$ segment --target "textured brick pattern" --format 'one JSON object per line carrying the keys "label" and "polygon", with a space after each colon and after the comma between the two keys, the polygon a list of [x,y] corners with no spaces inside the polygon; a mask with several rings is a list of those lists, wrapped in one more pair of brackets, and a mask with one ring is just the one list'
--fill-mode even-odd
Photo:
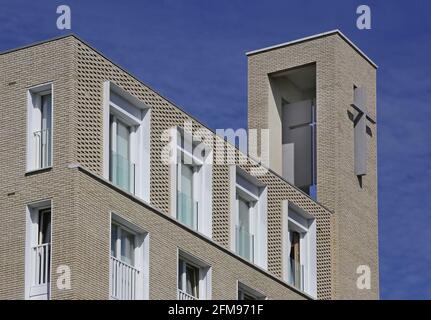
{"label": "textured brick pattern", "polygon": [[[72,161],[72,145],[71,125],[72,121],[74,76],[74,38],[69,37],[0,55],[0,118],[4,122],[0,128],[0,295],[0,299],[24,299],[24,272],[26,221],[26,204],[52,198],[52,223],[54,227],[52,231],[53,246],[52,251],[52,264],[54,271],[59,264],[68,264],[73,268],[79,264],[72,254],[74,246],[77,242],[77,234],[76,215],[73,209],[72,197],[73,191],[72,184],[66,182],[66,165]],[[54,82],[54,120],[53,133],[54,137],[53,160],[53,167],[52,171],[25,176],[26,166],[27,88],[49,82]],[[63,292],[57,297],[70,298],[72,292]]]}
{"label": "textured brick pattern", "polygon": [[[114,212],[149,233],[150,251],[150,299],[176,299],[177,273],[177,250],[179,249],[195,256],[206,262],[212,269],[212,299],[236,299],[236,281],[241,281],[267,295],[272,299],[304,299],[300,295],[281,283],[224,251],[218,247],[199,237],[193,232],[172,222],[169,218],[165,219],[141,203],[131,200],[110,187],[97,182],[91,177],[74,169],[77,193],[76,197],[80,213],[79,224],[87,227],[80,232],[80,237],[85,240],[80,247],[80,257],[88,263],[82,265],[86,270],[79,270],[80,277],[77,281],[80,289],[79,298],[102,299],[108,298],[109,276],[108,264],[109,258],[109,232],[107,232],[110,222],[110,212]],[[83,245],[89,242],[95,243],[94,247]]]}
{"label": "textured brick pattern", "polygon": [[[249,128],[263,129],[272,127],[268,122],[268,91],[269,85],[268,74],[316,62],[317,82],[317,179],[318,201],[334,212],[334,229],[330,231],[330,223],[324,224],[318,246],[324,246],[329,256],[333,256],[332,275],[326,272],[324,277],[329,283],[332,276],[334,286],[332,292],[332,298],[378,298],[377,186],[376,175],[376,125],[371,126],[373,134],[368,141],[368,173],[363,179],[361,188],[354,173],[353,124],[348,115],[352,110],[350,106],[353,100],[353,86],[364,86],[367,91],[367,107],[373,117],[376,111],[375,94],[375,82],[376,70],[344,40],[337,33],[328,36],[283,47],[249,56],[248,65],[248,97],[249,105],[248,120]],[[357,290],[356,285],[356,268],[361,264],[369,265],[372,273],[372,290]]]}
{"label": "textured brick pattern", "polygon": [[[88,114],[92,114],[91,126],[81,123],[82,128],[78,134],[84,135],[78,141],[88,141],[90,143],[78,145],[78,159],[81,164],[99,174],[101,173],[101,164],[102,152],[100,145],[102,130],[102,100],[101,89],[104,81],[111,80],[151,108],[151,171],[150,200],[151,204],[165,212],[170,212],[169,190],[169,167],[160,161],[160,156],[166,141],[161,140],[162,133],[172,127],[179,126],[184,126],[185,121],[192,121],[194,131],[201,130],[208,132],[201,124],[155,93],[150,89],[113,64],[96,53],[90,48],[84,44],[78,43],[78,79],[79,95],[87,98],[79,102],[79,119],[87,117]],[[268,186],[268,269],[272,274],[282,277],[281,246],[281,200],[287,200],[291,201],[311,214],[316,216],[319,230],[318,235],[318,291],[319,297],[326,298],[330,296],[331,288],[330,276],[331,272],[330,242],[331,236],[331,219],[328,211],[315,203],[306,196],[273,174],[268,172],[261,180]],[[213,195],[213,228],[214,240],[228,248],[230,243],[230,214],[228,169],[227,165],[214,164],[213,171],[214,180]],[[217,142],[212,143],[216,146],[223,144],[223,148],[227,150],[227,156],[233,154],[239,163],[239,152],[226,142],[220,142],[219,137]],[[246,171],[250,170],[250,166],[243,166]]]}
{"label": "textured brick pattern", "polygon": [[[25,205],[43,199],[52,199],[53,224],[52,229],[52,261],[53,271],[59,264],[68,264],[72,270],[72,290],[62,291],[53,288],[52,298],[108,298],[109,214],[111,210],[127,218],[151,234],[150,298],[175,298],[175,274],[176,245],[213,264],[213,298],[236,298],[235,279],[240,279],[274,298],[296,298],[301,297],[289,288],[181,227],[159,217],[155,213],[91,178],[66,167],[71,163],[79,163],[96,175],[102,176],[102,113],[104,81],[111,80],[151,108],[151,156],[150,204],[167,214],[169,210],[169,169],[160,160],[161,148],[167,143],[160,140],[161,133],[172,126],[181,125],[187,120],[192,120],[194,130],[202,129],[216,141],[221,141],[198,122],[86,45],[72,36],[31,47],[0,56],[1,88],[0,111],[6,125],[0,128],[1,137],[6,137],[0,141],[0,180],[0,223],[1,239],[5,249],[0,252],[2,261],[8,261],[0,264],[0,298],[24,298]],[[318,232],[318,298],[331,298],[332,286],[331,229],[332,219],[330,212],[269,171],[259,178],[268,188],[268,271],[276,277],[281,277],[281,200],[289,200],[316,217]],[[54,162],[52,171],[25,176],[26,110],[26,88],[49,81],[54,81]],[[213,171],[213,240],[227,249],[230,245],[230,231],[229,174],[227,165],[215,165]],[[236,158],[245,157],[227,144]],[[246,172],[258,164],[241,165]],[[161,267],[172,264],[172,268]]]}

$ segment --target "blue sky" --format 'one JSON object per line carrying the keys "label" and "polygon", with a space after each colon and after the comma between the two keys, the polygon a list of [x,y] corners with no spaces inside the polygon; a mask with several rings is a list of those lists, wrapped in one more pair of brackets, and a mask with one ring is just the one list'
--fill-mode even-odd
{"label": "blue sky", "polygon": [[[60,4],[69,4],[72,10],[72,31],[143,81],[212,128],[246,127],[247,89],[246,52],[255,49],[338,28],[342,31],[379,65],[378,78],[379,212],[381,298],[386,299],[431,299],[431,196],[429,196],[431,175],[431,109],[429,104],[431,96],[431,67],[429,61],[431,54],[431,3],[427,1],[332,1],[290,0],[240,1],[236,0],[78,1],[46,1],[0,0],[0,52],[9,49],[54,37],[65,33],[56,29],[56,7]],[[361,4],[368,4],[372,11],[372,30],[362,31],[356,29],[356,7]]]}

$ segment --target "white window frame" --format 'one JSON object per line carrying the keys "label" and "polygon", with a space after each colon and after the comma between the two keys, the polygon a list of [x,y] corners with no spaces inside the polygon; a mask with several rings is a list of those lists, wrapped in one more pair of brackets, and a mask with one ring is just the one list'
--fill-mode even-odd
{"label": "white window frame", "polygon": [[283,233],[282,244],[283,277],[286,282],[291,283],[289,278],[290,254],[290,229],[300,233],[300,264],[304,266],[304,275],[303,273],[304,284],[303,291],[309,295],[315,298],[317,297],[317,262],[316,239],[316,221],[314,217],[291,202],[284,200],[282,203],[282,235]]}
{"label": "white window frame", "polygon": [[[182,250],[178,249],[177,254],[177,299],[179,299],[179,289],[185,292],[184,288],[179,288],[179,284],[178,280],[180,276],[179,271],[180,270],[179,266],[181,261],[186,263],[199,269],[199,300],[211,300],[212,296],[212,269],[210,265],[202,260]],[[185,272],[181,275],[182,279],[182,284],[185,285],[186,283],[186,276]],[[182,269],[185,270],[185,268]]]}
{"label": "white window frame", "polygon": [[[182,157],[188,159],[186,165],[192,166],[194,171],[193,176],[193,201],[197,202],[198,209],[197,224],[196,228],[191,228],[210,238],[212,237],[212,163],[207,159],[212,159],[212,151],[208,146],[192,140],[192,136],[181,128],[177,127],[171,131],[172,159],[175,159],[170,164],[170,191],[171,189],[170,213],[173,218],[177,219],[177,191],[181,176],[181,167],[180,162]],[[205,156],[197,155],[196,150],[202,150],[203,146],[205,149]]]}
{"label": "white window frame", "polygon": [[[46,169],[53,167],[53,155],[54,151],[53,144],[53,135],[54,131],[53,127],[54,111],[54,84],[51,82],[39,85],[28,88],[27,93],[27,144],[26,171],[28,172]],[[51,94],[51,111],[50,109],[51,117],[49,127],[49,137],[50,150],[48,164],[44,166],[44,165],[40,163],[40,156],[36,147],[34,133],[41,130],[42,116],[42,112],[41,97],[47,94]]]}
{"label": "white window frame", "polygon": [[251,201],[255,201],[254,206],[250,208],[251,217],[250,222],[251,223],[250,230],[254,236],[254,251],[253,253],[254,261],[249,261],[267,270],[267,187],[255,178],[243,170],[236,166],[232,165],[229,170],[230,182],[231,223],[230,240],[231,250],[236,253],[236,226],[238,225],[239,217],[239,206],[237,197],[238,193],[241,197],[245,197]]}
{"label": "white window frame", "polygon": [[[111,215],[109,231],[109,265],[111,265],[111,248],[112,224],[117,225],[117,231],[122,229],[134,235],[135,240],[134,259],[134,263],[133,267],[140,271],[137,282],[136,293],[136,300],[149,300],[149,234],[145,231],[135,225],[119,215],[115,213],[111,212]],[[121,253],[121,245],[118,237],[121,236],[121,232],[117,234],[116,249],[117,253]],[[110,292],[109,295],[112,300],[111,296],[112,281],[112,271],[110,267],[109,278],[109,288]]]}
{"label": "white window frame", "polygon": [[135,191],[134,195],[147,202],[150,202],[150,131],[151,109],[142,102],[112,82],[107,80],[104,84],[103,122],[103,175],[105,179],[109,180],[110,166],[110,133],[111,129],[110,116],[113,115],[122,122],[134,128],[130,131],[130,161],[136,165],[134,182],[135,184]]}
{"label": "white window frame", "polygon": [[[257,290],[252,288],[241,281],[237,281],[237,300],[244,300],[244,299],[243,295],[246,294],[251,296],[257,300],[267,300],[267,296],[261,292]],[[242,293],[242,297],[241,295]]]}
{"label": "white window frame", "polygon": [[[30,300],[46,300],[50,299],[52,266],[52,247],[53,213],[51,200],[44,200],[39,202],[28,204],[26,207],[26,235],[25,258],[25,299]],[[32,283],[34,272],[34,265],[32,247],[37,243],[39,226],[38,228],[40,210],[41,211],[49,208],[51,212],[51,231],[50,254],[49,259],[50,263],[49,268],[49,275],[48,273],[49,280],[46,285],[40,286],[33,286]]]}

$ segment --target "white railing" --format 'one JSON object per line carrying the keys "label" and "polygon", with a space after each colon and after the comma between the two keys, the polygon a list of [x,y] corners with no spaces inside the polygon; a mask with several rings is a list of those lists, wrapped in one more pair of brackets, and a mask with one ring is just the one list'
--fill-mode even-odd
{"label": "white railing", "polygon": [[32,257],[33,267],[32,282],[32,286],[40,286],[49,284],[50,274],[50,242],[45,244],[39,245],[32,247]]}
{"label": "white railing", "polygon": [[50,129],[45,129],[43,130],[37,131],[33,133],[34,141],[35,145],[34,149],[35,161],[35,168],[39,169],[44,168],[51,166],[51,146]]}
{"label": "white railing", "polygon": [[111,282],[110,286],[111,296],[113,299],[124,300],[135,300],[137,297],[137,283],[140,275],[140,271],[134,267],[116,258],[111,256],[110,262],[111,262],[110,270],[111,274]]}
{"label": "white railing", "polygon": [[197,298],[192,295],[191,295],[187,293],[182,290],[178,289],[178,300],[198,300]]}

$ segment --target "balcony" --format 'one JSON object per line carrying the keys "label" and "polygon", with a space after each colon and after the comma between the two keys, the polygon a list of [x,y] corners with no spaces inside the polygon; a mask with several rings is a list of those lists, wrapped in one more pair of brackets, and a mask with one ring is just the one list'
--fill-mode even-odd
{"label": "balcony", "polygon": [[301,264],[297,261],[291,258],[290,259],[290,264],[288,270],[288,283],[293,286],[299,290],[304,291],[304,265]]}
{"label": "balcony", "polygon": [[31,247],[31,262],[32,264],[30,294],[32,296],[48,295],[49,284],[50,280],[50,243],[43,244]]}
{"label": "balcony", "polygon": [[177,191],[177,218],[179,221],[193,229],[198,230],[198,202],[193,200],[190,196],[180,191]]}
{"label": "balcony", "polygon": [[138,294],[137,291],[137,283],[140,276],[140,271],[134,267],[116,258],[111,256],[110,260],[111,264],[110,268],[111,274],[110,294],[112,299],[121,300],[135,300]]}
{"label": "balcony", "polygon": [[251,262],[254,262],[254,235],[250,234],[245,228],[240,226],[236,226],[236,253],[245,259]]}
{"label": "balcony", "polygon": [[51,135],[49,129],[45,129],[43,130],[37,131],[33,133],[34,152],[35,158],[34,156],[35,161],[34,168],[39,169],[46,168],[51,166]]}
{"label": "balcony", "polygon": [[182,290],[178,289],[178,300],[198,300],[197,298],[192,295],[187,293]]}
{"label": "balcony", "polygon": [[115,152],[111,152],[110,159],[110,180],[113,184],[130,193],[135,194],[136,185],[135,182],[136,169],[136,165],[126,158],[122,156]]}

